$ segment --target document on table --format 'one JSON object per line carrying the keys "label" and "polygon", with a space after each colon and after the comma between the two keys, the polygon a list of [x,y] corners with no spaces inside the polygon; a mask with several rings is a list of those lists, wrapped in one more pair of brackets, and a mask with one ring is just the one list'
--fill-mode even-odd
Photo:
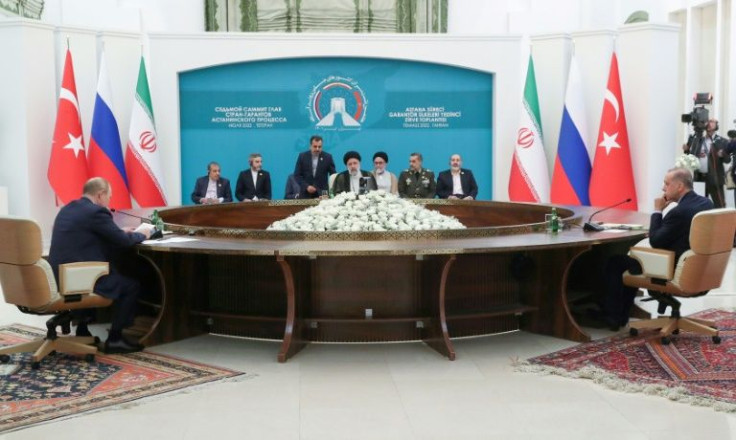
{"label": "document on table", "polygon": [[607,230],[622,230],[626,231],[631,230],[645,230],[644,226],[641,224],[622,224],[608,223],[604,223],[600,226],[602,226]]}
{"label": "document on table", "polygon": [[143,241],[142,243],[147,245],[156,244],[184,243],[185,242],[197,241],[197,238],[186,237],[178,236],[174,236],[170,237],[166,237],[158,239],[150,240]]}

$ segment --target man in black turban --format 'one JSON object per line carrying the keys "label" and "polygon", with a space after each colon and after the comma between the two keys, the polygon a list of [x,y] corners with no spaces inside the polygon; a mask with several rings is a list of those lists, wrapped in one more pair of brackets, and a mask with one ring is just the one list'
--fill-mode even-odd
{"label": "man in black turban", "polygon": [[343,157],[343,161],[348,170],[342,172],[337,175],[333,184],[333,193],[338,194],[344,192],[364,193],[371,190],[375,190],[377,187],[375,179],[371,173],[360,169],[361,155],[356,151],[347,151]]}
{"label": "man in black turban", "polygon": [[377,188],[393,194],[398,194],[398,181],[395,175],[386,169],[389,159],[387,153],[379,151],[374,154],[373,159],[374,166],[373,175],[377,184]]}

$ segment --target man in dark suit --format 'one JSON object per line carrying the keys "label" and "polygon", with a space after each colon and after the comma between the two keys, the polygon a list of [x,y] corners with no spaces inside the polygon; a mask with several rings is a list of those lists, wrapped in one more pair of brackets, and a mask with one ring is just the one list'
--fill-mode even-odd
{"label": "man in dark suit", "polygon": [[214,204],[226,202],[232,202],[232,197],[230,183],[228,179],[220,177],[221,168],[218,163],[213,161],[209,163],[207,167],[208,175],[198,178],[195,184],[194,190],[191,195],[192,201],[196,204]]}
{"label": "man in dark suit", "polygon": [[343,160],[347,168],[347,170],[338,174],[335,178],[333,185],[333,193],[337,194],[345,192],[364,193],[368,191],[372,191],[377,189],[376,181],[371,172],[360,169],[361,157],[359,153],[355,151],[349,151],[344,155]]}
{"label": "man in dark suit", "polygon": [[310,138],[310,149],[299,154],[293,174],[300,186],[301,192],[300,198],[316,198],[320,196],[322,191],[328,191],[328,178],[330,174],[334,174],[336,170],[332,156],[328,153],[322,151],[323,145],[323,141],[321,136],[315,135]]}
{"label": "man in dark suit", "polygon": [[[693,177],[689,170],[681,168],[675,168],[668,171],[664,179],[663,196],[654,200],[654,210],[650,219],[649,240],[651,247],[674,251],[676,263],[684,252],[690,249],[689,237],[692,220],[697,213],[714,208],[714,202],[693,192]],[[623,285],[622,275],[627,270],[633,274],[642,274],[642,269],[638,261],[626,255],[618,255],[610,258],[606,266],[606,295],[601,306],[602,312],[599,317],[610,327],[615,328],[626,325],[637,289]],[[663,210],[670,204],[676,202],[676,206],[663,215]]]}
{"label": "man in dark suit", "polygon": [[290,174],[287,178],[285,189],[285,193],[284,198],[287,199],[298,199],[300,195],[301,191],[299,184],[293,174]]}
{"label": "man in dark suit", "polygon": [[[728,131],[729,142],[726,148],[726,154],[729,154],[731,157],[731,165],[728,171],[730,174],[733,182],[736,183],[736,129]],[[734,195],[734,204],[736,207],[736,188],[733,189]],[[734,241],[736,247],[736,238]]]}
{"label": "man in dark suit", "polygon": [[726,207],[724,189],[725,179],[724,164],[730,163],[731,159],[727,152],[728,141],[717,134],[718,126],[718,121],[715,119],[709,119],[706,125],[705,132],[700,138],[692,134],[683,148],[685,153],[693,154],[700,160],[701,164],[700,169],[695,171],[695,181],[703,181],[705,184],[705,197],[710,196],[717,208]]}
{"label": "man in dark suit", "polygon": [[249,156],[250,169],[240,172],[236,185],[236,198],[240,201],[249,200],[247,201],[270,200],[272,197],[270,173],[262,169],[262,157],[260,153],[254,153]]}
{"label": "man in dark suit", "polygon": [[[122,336],[122,330],[132,324],[135,316],[136,303],[140,288],[139,282],[120,273],[115,264],[120,249],[130,247],[150,237],[152,228],[142,226],[135,230],[123,230],[114,223],[111,212],[108,207],[112,193],[112,189],[106,180],[98,177],[88,180],[83,187],[83,197],[70,203],[62,208],[54,221],[51,244],[48,260],[57,280],[59,276],[58,269],[60,264],[88,261],[104,261],[110,263],[110,273],[100,278],[95,284],[94,291],[100,295],[114,300],[114,310],[110,332],[105,344],[105,352],[110,353],[121,353],[137,351],[143,348],[140,345],[126,341]],[[90,336],[86,321],[82,320],[75,331],[78,336]],[[89,316],[88,311],[80,311],[79,316]]]}
{"label": "man in dark suit", "polygon": [[442,199],[462,199],[473,200],[477,197],[478,187],[471,170],[461,168],[462,164],[462,160],[460,154],[453,154],[450,159],[450,169],[439,173],[437,181],[436,192],[437,196]]}

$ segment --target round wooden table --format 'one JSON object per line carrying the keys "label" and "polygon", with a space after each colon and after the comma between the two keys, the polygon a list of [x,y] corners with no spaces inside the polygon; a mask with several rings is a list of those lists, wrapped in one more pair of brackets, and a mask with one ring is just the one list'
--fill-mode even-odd
{"label": "round wooden table", "polygon": [[[433,210],[457,217],[469,229],[445,231],[376,232],[285,232],[264,230],[271,223],[315,204],[316,200],[238,203],[170,208],[159,211],[172,235],[138,246],[138,255],[151,264],[159,280],[143,300],[149,316],[142,341],[149,345],[210,333],[283,340],[277,359],[283,363],[310,342],[359,342],[422,341],[451,360],[455,358],[451,337],[483,335],[520,329],[578,341],[590,340],[577,324],[567,305],[572,276],[594,285],[599,278],[595,274],[607,254],[623,251],[646,236],[646,230],[611,232],[584,232],[580,226],[594,210],[587,207],[556,206],[565,226],[557,235],[544,231],[544,214],[550,212],[551,206],[532,204],[479,201],[423,200],[418,202]],[[647,214],[609,209],[599,218],[608,222],[648,224]],[[119,224],[130,224],[133,218],[115,213]],[[148,215],[150,210],[136,210],[135,214]]]}

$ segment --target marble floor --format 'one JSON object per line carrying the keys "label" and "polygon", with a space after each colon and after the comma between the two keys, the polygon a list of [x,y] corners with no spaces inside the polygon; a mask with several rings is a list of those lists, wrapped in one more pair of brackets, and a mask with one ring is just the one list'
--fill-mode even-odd
{"label": "marble floor", "polygon": [[[522,332],[513,332],[494,336],[454,341],[458,359],[451,363],[420,343],[373,345],[312,344],[287,363],[276,363],[277,343],[205,336],[151,348],[156,351],[251,373],[254,377],[240,382],[221,383],[119,409],[108,410],[58,422],[53,422],[1,435],[3,439],[148,439],[484,439],[696,439],[723,440],[736,438],[736,417],[707,408],[689,406],[659,397],[612,391],[586,380],[513,372],[512,360],[528,358],[574,345],[568,341]],[[722,287],[701,298],[686,301],[682,311],[689,313],[711,307],[736,307],[736,256],[734,252]],[[3,303],[0,307],[0,324],[19,322],[41,326],[46,319],[21,314]],[[597,339],[612,334],[606,331],[591,330]]]}

